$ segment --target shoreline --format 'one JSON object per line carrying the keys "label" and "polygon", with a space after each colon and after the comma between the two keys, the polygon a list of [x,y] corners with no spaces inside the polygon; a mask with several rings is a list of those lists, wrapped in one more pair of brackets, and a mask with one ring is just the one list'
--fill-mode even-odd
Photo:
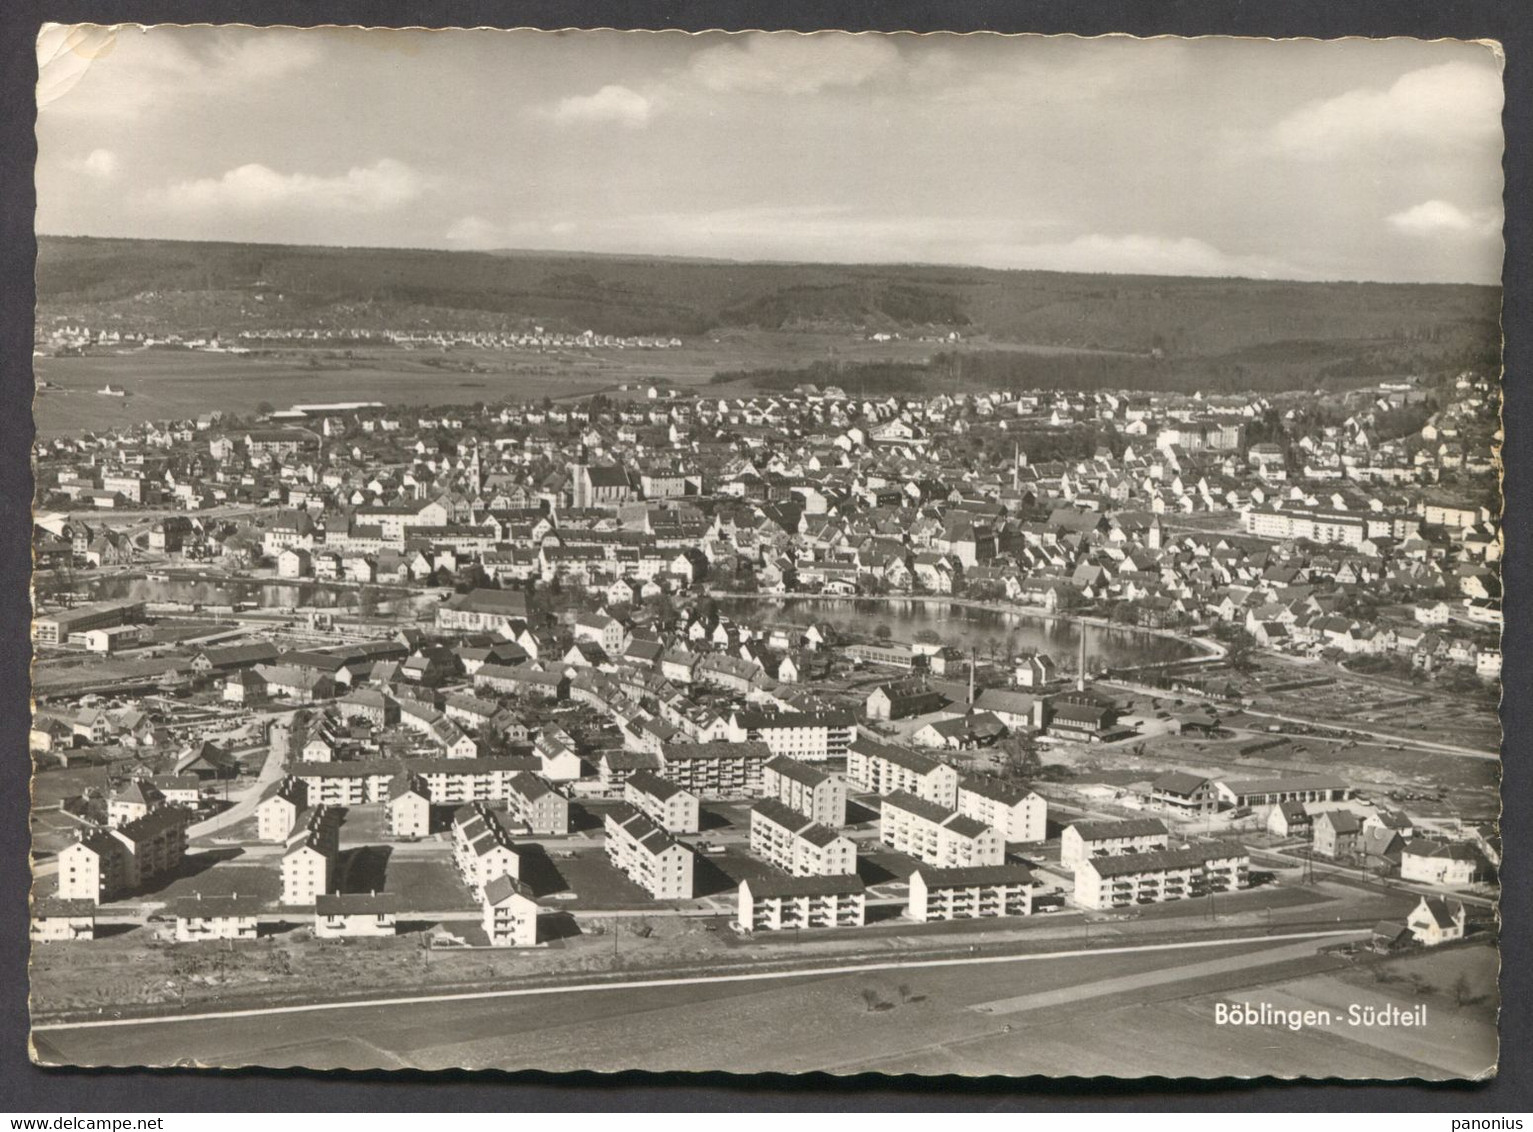
{"label": "shoreline", "polygon": [[1191,645],[1203,651],[1199,655],[1126,667],[1133,670],[1185,663],[1207,663],[1224,658],[1225,648],[1210,638],[1181,635],[1174,630],[1134,625],[1118,625],[1099,617],[1049,611],[1045,607],[998,603],[981,599],[931,594],[899,595],[834,595],[797,593],[779,594],[752,594],[708,589],[706,594],[715,601],[792,602],[818,602],[839,603],[856,602],[940,604],[998,614],[1025,617],[1040,621],[1067,621],[1082,626],[1154,636]]}

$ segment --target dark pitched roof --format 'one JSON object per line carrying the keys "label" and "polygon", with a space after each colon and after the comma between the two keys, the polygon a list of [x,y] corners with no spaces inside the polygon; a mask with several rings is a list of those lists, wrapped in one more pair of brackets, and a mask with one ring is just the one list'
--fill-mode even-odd
{"label": "dark pitched roof", "polygon": [[1116,821],[1092,821],[1072,823],[1068,828],[1073,828],[1083,840],[1090,841],[1162,835],[1169,836],[1166,826],[1158,818],[1141,818]]}

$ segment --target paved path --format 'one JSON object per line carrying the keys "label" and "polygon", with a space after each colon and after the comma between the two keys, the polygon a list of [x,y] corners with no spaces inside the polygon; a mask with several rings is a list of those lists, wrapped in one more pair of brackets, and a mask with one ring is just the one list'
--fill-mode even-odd
{"label": "paved path", "polygon": [[254,813],[267,786],[283,777],[284,763],[280,751],[268,744],[268,753],[261,770],[254,783],[243,791],[243,795],[228,809],[188,828],[188,838],[205,837],[237,824]]}
{"label": "paved path", "polygon": [[1274,949],[1215,959],[1206,959],[1180,966],[1151,970],[1090,983],[975,1004],[970,1008],[981,1013],[1001,1015],[1018,1013],[1212,975],[1224,974],[1311,956],[1317,951],[1314,942],[1309,941]]}
{"label": "paved path", "polygon": [[1292,941],[1365,937],[1367,930],[1344,929],[1099,948],[1086,948],[1012,955],[859,962],[779,970],[566,984],[490,991],[405,996],[286,1006],[200,1012],[158,1016],[36,1024],[32,1030],[42,1032],[123,1027],[171,1025],[213,1019],[247,1018],[398,1006],[416,1006],[433,1003],[478,1001],[522,997],[740,982],[767,981],[896,970],[1023,963],[1053,959],[1097,957],[1107,955],[1193,950]]}

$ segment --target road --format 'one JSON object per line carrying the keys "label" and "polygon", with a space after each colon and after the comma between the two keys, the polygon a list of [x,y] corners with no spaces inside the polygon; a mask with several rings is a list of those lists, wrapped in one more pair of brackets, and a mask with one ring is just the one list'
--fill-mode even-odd
{"label": "road", "polygon": [[[1391,878],[1386,884],[1382,882],[1376,873],[1323,858],[1314,858],[1315,868],[1327,874],[1339,874],[1367,884],[1383,891],[1404,892],[1428,897],[1459,901],[1465,904],[1490,909],[1499,907],[1499,900],[1495,897],[1474,894]],[[1281,859],[1301,867],[1306,863],[1305,858],[1281,848],[1266,848],[1259,851],[1262,855]]]}
{"label": "road", "polygon": [[543,995],[563,995],[620,990],[627,991],[720,984],[941,968],[1009,965],[1052,960],[1202,950],[1254,944],[1266,945],[1299,941],[1336,941],[1342,938],[1363,938],[1369,932],[1358,929],[1340,929],[1218,939],[1077,949],[1004,955],[974,955],[929,959],[900,959],[715,974],[572,983],[549,986],[378,998],[140,1017],[45,1023],[33,1026],[36,1033],[111,1028],[184,1025],[213,1019],[258,1018],[390,1007],[418,1007],[430,1004],[475,1002]]}
{"label": "road", "polygon": [[[68,1026],[44,1024],[32,1033],[37,1059],[46,1064],[256,1065],[328,1068],[676,1069],[790,1072],[839,1069],[848,1058],[920,1058],[973,1041],[1022,1042],[978,1072],[1026,1073],[1045,1066],[1039,1058],[1066,1050],[1078,1072],[1156,1071],[1152,1055],[1110,1066],[1097,1049],[1114,1010],[1130,1010],[1143,1020],[1174,1024],[1208,1051],[1203,1073],[1240,1072],[1241,1043],[1209,1024],[1211,1006],[1202,1004],[1189,1034],[1181,1003],[1310,971],[1341,971],[1348,963],[1321,950],[1328,943],[1365,934],[1350,931],[1301,939],[1276,937],[1213,943],[1056,952],[1045,955],[885,961],[733,975],[586,981],[556,989],[526,987],[480,993],[415,995],[333,1006],[271,1007],[164,1016],[154,1021],[105,1018]],[[1362,1076],[1417,1070],[1413,1064],[1375,1062],[1354,1067]],[[1321,1049],[1303,1069],[1321,1074],[1336,1063]],[[1250,1043],[1269,1039],[1252,1034],[1243,1051],[1248,1059],[1260,1054]],[[1071,988],[1092,998],[1083,1008],[1072,1003]],[[1009,1014],[985,1010],[997,1002],[1012,1004]],[[1031,1001],[1016,1000],[1057,990],[1065,993]]]}
{"label": "road", "polygon": [[188,838],[198,838],[208,836],[235,825],[254,814],[264,792],[269,785],[283,777],[284,765],[280,750],[269,744],[266,758],[254,783],[244,789],[238,799],[230,808],[188,828]]}

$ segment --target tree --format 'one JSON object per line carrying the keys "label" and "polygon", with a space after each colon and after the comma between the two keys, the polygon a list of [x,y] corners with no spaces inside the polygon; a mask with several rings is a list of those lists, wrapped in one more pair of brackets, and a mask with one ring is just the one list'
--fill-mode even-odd
{"label": "tree", "polygon": [[1035,740],[1029,732],[1014,730],[997,742],[997,748],[1003,756],[1004,773],[1007,777],[1019,780],[1029,780],[1037,776],[1043,768]]}
{"label": "tree", "polygon": [[876,628],[874,632],[875,637],[881,641],[887,641],[891,639],[892,635],[892,631],[889,625],[885,623],[880,623]]}
{"label": "tree", "polygon": [[1256,667],[1254,656],[1258,644],[1248,631],[1236,626],[1227,637],[1227,650],[1226,661],[1233,670],[1243,673],[1248,673]]}
{"label": "tree", "polygon": [[881,1004],[881,1000],[877,991],[874,988],[866,987],[861,990],[860,995],[865,1005],[865,1011],[871,1012],[878,1008]]}
{"label": "tree", "polygon": [[1473,987],[1466,973],[1460,972],[1452,987],[1452,992],[1457,1007],[1462,1008],[1474,1000]]}

